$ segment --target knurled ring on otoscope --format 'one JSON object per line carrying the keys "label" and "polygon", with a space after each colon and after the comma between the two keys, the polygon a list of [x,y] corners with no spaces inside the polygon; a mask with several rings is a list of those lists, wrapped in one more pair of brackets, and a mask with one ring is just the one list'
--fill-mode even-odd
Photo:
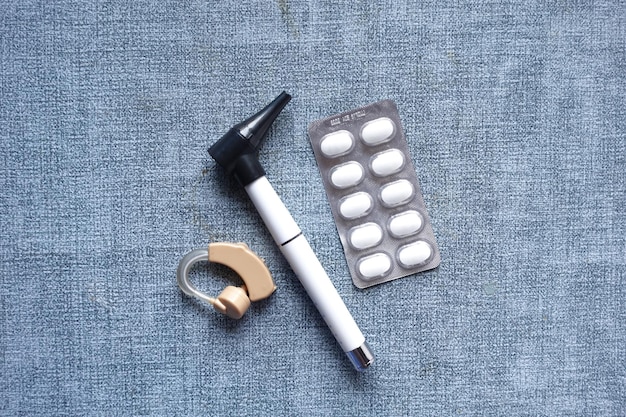
{"label": "knurled ring on otoscope", "polygon": [[[206,248],[192,250],[183,257],[179,263],[177,270],[177,284],[185,294],[210,304],[218,311],[232,318],[240,319],[249,307],[252,301],[257,301],[267,298],[275,291],[276,287],[269,270],[261,258],[256,254],[244,243],[234,243],[221,242],[209,244]],[[209,296],[198,290],[189,280],[189,273],[193,265],[201,261],[219,263],[231,268],[240,276],[244,283],[242,287],[228,286],[215,298]]]}

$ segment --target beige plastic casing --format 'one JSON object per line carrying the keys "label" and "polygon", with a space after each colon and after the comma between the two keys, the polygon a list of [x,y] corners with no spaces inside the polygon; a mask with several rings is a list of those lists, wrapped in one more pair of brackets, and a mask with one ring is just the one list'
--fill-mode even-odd
{"label": "beige plastic casing", "polygon": [[219,242],[208,245],[209,262],[213,262],[222,264],[232,269],[241,277],[245,284],[250,301],[258,301],[268,297],[275,291],[276,287],[274,283],[269,270],[261,258],[260,258],[244,243],[231,243]]}

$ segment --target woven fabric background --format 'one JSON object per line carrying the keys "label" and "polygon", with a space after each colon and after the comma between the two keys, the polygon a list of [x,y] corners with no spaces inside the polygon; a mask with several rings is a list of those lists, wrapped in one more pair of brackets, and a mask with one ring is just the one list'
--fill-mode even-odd
{"label": "woven fabric background", "polygon": [[[626,415],[626,6],[620,1],[342,1],[48,1],[4,1],[0,13],[0,414],[5,416],[256,415],[281,416]],[[443,259],[438,269],[363,290],[353,287],[307,134],[309,122],[383,99],[396,101]],[[233,125],[261,108],[284,89],[294,96],[274,125],[260,155],[269,178],[300,225],[378,357],[374,366],[357,375],[273,242],[243,190],[214,165],[206,149]],[[174,276],[179,259],[189,250],[217,241],[244,241],[265,259],[279,288],[269,300],[255,304],[241,321],[232,321],[180,293]],[[202,290],[215,295],[233,278],[225,268],[211,265],[195,268],[191,277]]]}

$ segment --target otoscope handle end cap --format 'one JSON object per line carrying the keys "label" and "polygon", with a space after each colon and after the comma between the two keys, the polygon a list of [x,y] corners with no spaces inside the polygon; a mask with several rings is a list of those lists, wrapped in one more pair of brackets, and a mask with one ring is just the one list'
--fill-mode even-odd
{"label": "otoscope handle end cap", "polygon": [[369,347],[366,341],[361,346],[353,350],[346,353],[349,358],[356,369],[361,372],[368,368],[374,361],[374,356]]}

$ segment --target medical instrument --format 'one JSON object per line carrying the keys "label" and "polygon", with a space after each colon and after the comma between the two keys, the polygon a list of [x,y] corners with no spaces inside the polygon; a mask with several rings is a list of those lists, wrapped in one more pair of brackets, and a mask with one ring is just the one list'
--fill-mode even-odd
{"label": "medical instrument", "polygon": [[215,161],[238,180],[248,194],[276,243],[294,271],[336,339],[357,370],[361,371],[367,368],[373,361],[374,357],[366,342],[365,338],[297,224],[267,179],[266,174],[258,159],[258,151],[273,122],[292,96],[283,92],[259,112],[233,127],[220,139],[210,147],[209,152]]}

